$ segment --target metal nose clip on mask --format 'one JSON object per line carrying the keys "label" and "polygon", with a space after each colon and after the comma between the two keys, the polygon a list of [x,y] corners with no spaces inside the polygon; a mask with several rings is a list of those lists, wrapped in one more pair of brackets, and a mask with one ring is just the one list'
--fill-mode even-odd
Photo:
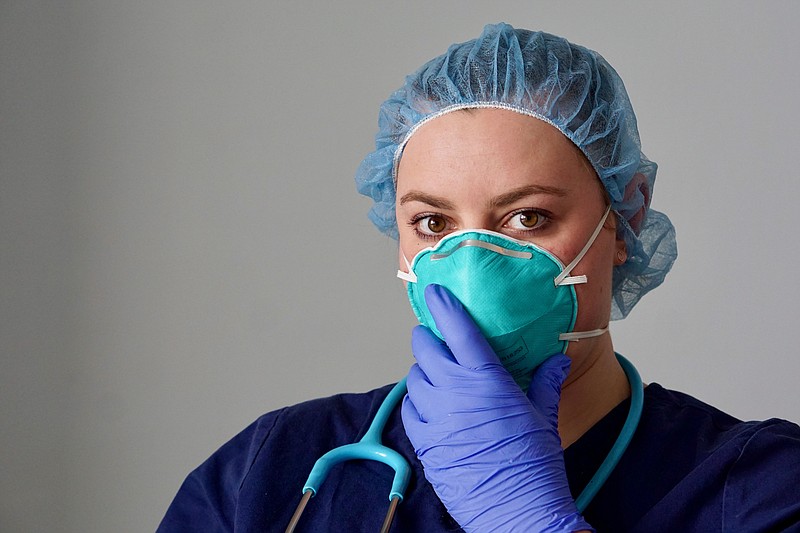
{"label": "metal nose clip on mask", "polygon": [[408,282],[407,291],[411,306],[419,321],[442,339],[425,302],[424,290],[427,285],[435,283],[446,287],[466,308],[506,368],[523,390],[527,390],[532,378],[532,371],[551,355],[565,352],[568,342],[602,335],[608,331],[608,326],[589,331],[573,332],[578,306],[574,285],[588,282],[586,275],[571,276],[571,272],[589,250],[599,234],[610,212],[609,206],[583,248],[567,267],[554,254],[532,243],[514,239],[502,234],[485,230],[464,230],[447,235],[434,246],[420,251],[408,266],[409,272],[398,271],[397,276]]}

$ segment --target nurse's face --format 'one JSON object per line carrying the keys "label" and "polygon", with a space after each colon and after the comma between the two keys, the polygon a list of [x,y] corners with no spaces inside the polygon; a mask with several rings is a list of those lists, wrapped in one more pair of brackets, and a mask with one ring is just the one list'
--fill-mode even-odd
{"label": "nurse's face", "polygon": [[[425,124],[414,134],[406,146],[398,168],[396,212],[400,239],[400,269],[407,270],[403,255],[410,261],[422,249],[432,246],[445,235],[463,229],[487,229],[532,242],[552,252],[565,264],[571,262],[586,243],[603,215],[606,205],[603,189],[593,169],[580,151],[557,128],[538,120],[512,111],[496,109],[476,109],[448,113]],[[605,327],[609,319],[612,268],[620,252],[624,253],[624,243],[616,239],[612,214],[589,251],[573,270],[571,275],[587,275],[588,283],[575,286],[578,299],[578,315],[574,330],[581,331]]]}

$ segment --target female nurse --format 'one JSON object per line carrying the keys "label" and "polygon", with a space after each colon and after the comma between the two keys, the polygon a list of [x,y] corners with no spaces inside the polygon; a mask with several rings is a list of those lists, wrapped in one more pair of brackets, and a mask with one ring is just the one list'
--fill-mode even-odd
{"label": "female nurse", "polygon": [[[639,381],[633,365],[615,352],[608,329],[610,319],[623,318],[644,294],[662,282],[676,256],[674,232],[667,217],[649,208],[657,167],[641,153],[635,118],[621,79],[600,55],[556,36],[499,25],[487,26],[478,39],[456,45],[418,70],[382,105],[375,151],[366,158],[356,174],[359,190],[376,200],[370,216],[379,229],[399,239],[399,272],[421,324],[412,333],[413,364],[401,408],[381,410],[391,387],[311,401],[266,414],[225,445],[187,478],[162,522],[159,531],[283,531],[292,519],[309,472],[322,454],[365,437],[374,418],[386,416],[379,438],[410,465],[410,479],[394,516],[392,531],[800,531],[800,499],[795,488],[800,475],[800,428],[786,421],[742,422],[690,396]],[[378,531],[385,514],[394,473],[381,462],[358,460],[332,466],[294,526],[294,531]]]}

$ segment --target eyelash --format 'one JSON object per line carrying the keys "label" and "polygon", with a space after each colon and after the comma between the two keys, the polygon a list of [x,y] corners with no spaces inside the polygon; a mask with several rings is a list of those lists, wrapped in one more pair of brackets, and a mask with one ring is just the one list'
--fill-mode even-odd
{"label": "eyelash", "polygon": [[[538,226],[525,230],[511,229],[515,234],[526,236],[530,236],[539,232],[546,228],[552,222],[552,215],[549,213],[540,209],[528,208],[521,208],[509,214],[504,227],[515,217],[524,213],[533,213],[544,219]],[[419,230],[419,223],[427,218],[434,217],[439,217],[443,219],[447,225],[448,218],[439,213],[426,212],[417,214],[408,221],[408,225],[412,228],[416,236],[423,240],[433,241],[438,240],[449,233],[444,231],[440,234],[428,234]]]}

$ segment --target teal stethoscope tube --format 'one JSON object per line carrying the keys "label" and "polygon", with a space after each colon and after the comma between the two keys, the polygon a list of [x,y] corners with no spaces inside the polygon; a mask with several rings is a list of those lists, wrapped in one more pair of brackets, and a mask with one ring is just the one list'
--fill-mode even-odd
{"label": "teal stethoscope tube", "polygon": [[[358,442],[338,447],[331,450],[317,460],[303,488],[303,497],[286,529],[287,533],[292,532],[296,526],[308,500],[317,493],[331,468],[339,463],[355,459],[380,461],[391,467],[395,473],[389,497],[390,506],[381,531],[389,531],[396,506],[402,499],[410,478],[410,465],[399,453],[383,445],[381,441],[381,435],[391,413],[406,393],[406,379],[402,378],[394,387],[383,401],[364,437]],[[592,478],[576,500],[578,511],[583,513],[615,468],[632,439],[641,417],[643,406],[643,385],[639,374],[633,364],[621,355],[616,353],[617,358],[625,373],[631,389],[631,402],[628,415],[619,435],[608,454]]]}
{"label": "teal stethoscope tube", "polygon": [[608,454],[594,475],[576,500],[576,505],[581,515],[583,513],[618,463],[631,441],[640,420],[643,408],[643,384],[640,376],[634,365],[619,353],[615,353],[617,359],[624,371],[628,380],[631,391],[631,403],[627,417],[618,437]]}
{"label": "teal stethoscope tube", "polygon": [[391,467],[395,473],[389,497],[390,505],[381,529],[381,533],[387,533],[391,525],[396,507],[402,499],[410,478],[411,470],[409,463],[397,452],[383,445],[380,437],[391,413],[407,392],[405,377],[396,384],[383,401],[367,431],[360,441],[332,449],[316,461],[303,488],[303,496],[286,529],[286,533],[292,533],[297,525],[307,503],[318,491],[333,466],[343,462],[355,459],[379,461]]}
{"label": "teal stethoscope tube", "polygon": [[399,453],[381,444],[381,435],[390,415],[394,408],[407,393],[406,378],[402,378],[389,393],[382,403],[366,433],[359,442],[341,446],[329,451],[317,460],[303,488],[303,492],[312,491],[315,495],[327,475],[331,467],[339,463],[354,459],[373,460],[382,462],[396,471],[389,496],[390,501],[394,498],[402,499],[410,477],[410,465]]}

